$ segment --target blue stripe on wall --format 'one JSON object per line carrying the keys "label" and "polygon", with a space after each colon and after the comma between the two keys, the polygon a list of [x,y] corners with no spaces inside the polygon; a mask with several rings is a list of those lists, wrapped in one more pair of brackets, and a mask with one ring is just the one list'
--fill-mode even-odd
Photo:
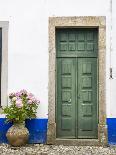
{"label": "blue stripe on wall", "polygon": [[[30,133],[29,142],[30,143],[46,143],[47,137],[47,125],[48,119],[39,119],[35,118],[37,119],[26,120],[26,126],[28,129]],[[0,143],[8,143],[6,136],[6,133],[10,126],[12,126],[12,124],[11,123],[7,123],[6,125],[5,120],[5,118],[0,118]]]}
{"label": "blue stripe on wall", "polygon": [[[30,143],[46,143],[47,137],[47,127],[48,119],[39,119],[35,118],[37,119],[26,120],[26,126],[28,129],[30,133],[29,142]],[[108,143],[111,145],[116,145],[116,118],[107,118],[108,132]],[[5,118],[0,118],[0,143],[6,143],[8,142],[6,137],[6,133],[9,128],[12,124],[10,123],[6,124],[5,122]]]}
{"label": "blue stripe on wall", "polygon": [[107,118],[108,132],[108,143],[111,145],[116,145],[116,118]]}
{"label": "blue stripe on wall", "polygon": [[5,118],[0,118],[0,143],[7,143],[6,133],[10,126],[11,128],[12,124],[11,123],[7,123],[6,125],[5,120]]}
{"label": "blue stripe on wall", "polygon": [[47,139],[47,125],[48,119],[32,119],[30,120],[26,120],[26,126],[28,129],[30,133],[29,142],[30,143],[46,143]]}

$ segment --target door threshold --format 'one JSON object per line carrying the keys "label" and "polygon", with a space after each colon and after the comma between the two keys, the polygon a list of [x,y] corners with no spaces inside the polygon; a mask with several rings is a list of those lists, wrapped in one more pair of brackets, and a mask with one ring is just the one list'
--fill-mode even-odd
{"label": "door threshold", "polygon": [[55,140],[55,144],[58,145],[76,145],[79,146],[77,145],[82,146],[99,146],[100,144],[98,139],[64,139],[56,138]]}

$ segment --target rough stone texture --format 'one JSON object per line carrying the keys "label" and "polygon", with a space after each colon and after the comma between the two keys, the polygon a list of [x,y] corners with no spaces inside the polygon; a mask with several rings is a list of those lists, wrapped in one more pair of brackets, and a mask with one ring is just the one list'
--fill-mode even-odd
{"label": "rough stone texture", "polygon": [[8,145],[3,144],[1,145],[0,146],[0,155],[116,155],[116,147],[112,146],[113,147],[105,147],[89,146],[68,146],[58,145],[60,146],[52,145],[41,145],[43,144],[28,145],[25,147],[11,147]]}
{"label": "rough stone texture", "polygon": [[93,146],[98,146],[99,143],[98,140],[94,139],[72,139],[74,140],[70,139],[56,139],[56,141],[55,141],[57,145],[62,145],[75,146],[89,146],[87,145],[92,146],[95,145]]}
{"label": "rough stone texture", "polygon": [[105,18],[102,16],[94,17],[96,16],[76,16],[74,17],[52,17],[48,18],[51,20],[49,20],[51,25],[53,26],[60,27],[58,26],[63,27],[68,27],[66,26],[73,27],[71,26],[75,27],[73,26],[80,27],[78,26],[83,27],[81,26],[88,27],[86,26],[94,27],[101,26],[99,27],[104,27],[105,25]]}
{"label": "rough stone texture", "polygon": [[54,134],[56,134],[55,129],[56,131],[56,127],[55,123],[49,124],[51,123],[49,123],[47,135],[47,143],[50,144],[54,144],[55,142],[56,135]]}
{"label": "rough stone texture", "polygon": [[107,144],[108,139],[107,138],[107,125],[102,125],[100,124],[98,128],[99,132],[98,131],[99,143],[101,146],[106,146]]}
{"label": "rough stone texture", "polygon": [[[74,145],[81,144],[85,144],[87,141],[87,140],[83,141],[85,140],[66,140],[56,139],[55,134],[56,136],[55,117],[55,106],[56,108],[55,101],[55,64],[56,58],[55,39],[55,29],[58,28],[66,27],[71,28],[69,27],[74,27],[78,28],[79,27],[83,27],[87,28],[88,27],[92,28],[97,27],[99,31],[98,36],[98,51],[99,71],[99,107],[98,105],[99,111],[99,119],[98,134],[98,138],[97,142],[94,143],[95,140],[91,140],[91,143],[91,144],[96,145],[106,145],[107,143],[107,135],[106,116],[106,107],[105,94],[106,90],[105,85],[105,61],[106,41],[106,18],[102,16],[96,16],[98,17],[92,16],[80,16],[78,17],[50,17],[49,20],[49,96],[48,103],[49,101],[48,110],[48,143],[51,144],[64,144],[64,142],[67,142],[67,144],[76,144]],[[90,142],[90,140],[88,140],[88,142]]]}

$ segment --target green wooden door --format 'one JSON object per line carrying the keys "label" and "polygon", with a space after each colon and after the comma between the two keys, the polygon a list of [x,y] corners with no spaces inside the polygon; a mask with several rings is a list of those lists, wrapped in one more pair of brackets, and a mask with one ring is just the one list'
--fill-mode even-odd
{"label": "green wooden door", "polygon": [[57,137],[60,138],[97,138],[98,113],[97,108],[98,104],[97,93],[98,95],[97,89],[98,91],[97,84],[97,31],[93,29],[62,29],[57,31],[56,45],[57,49],[56,68],[56,80],[57,78],[56,87],[56,121]]}
{"label": "green wooden door", "polygon": [[75,131],[75,98],[76,94],[75,87],[75,82],[72,82],[76,80],[75,66],[75,59],[73,58],[59,58],[57,61],[57,67],[58,65],[57,74],[58,79],[57,82],[57,133],[60,137],[75,138],[76,138]]}
{"label": "green wooden door", "polygon": [[78,87],[77,85],[78,93],[77,99],[78,105],[78,111],[77,109],[78,117],[78,124],[77,122],[78,130],[78,138],[97,138],[97,62],[96,58],[78,58]]}

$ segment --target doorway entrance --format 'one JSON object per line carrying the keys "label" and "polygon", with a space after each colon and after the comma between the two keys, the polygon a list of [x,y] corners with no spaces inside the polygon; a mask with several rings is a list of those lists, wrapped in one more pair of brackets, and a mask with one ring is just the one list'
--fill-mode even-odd
{"label": "doorway entrance", "polygon": [[[48,121],[47,142],[48,144],[81,145],[87,145],[89,142],[89,145],[107,145],[107,135],[106,112],[106,81],[105,83],[106,76],[105,71],[106,73],[106,17],[102,16],[75,16],[73,17],[49,17],[49,81],[48,85],[49,87],[48,96]],[[72,127],[69,126],[72,125]]]}

